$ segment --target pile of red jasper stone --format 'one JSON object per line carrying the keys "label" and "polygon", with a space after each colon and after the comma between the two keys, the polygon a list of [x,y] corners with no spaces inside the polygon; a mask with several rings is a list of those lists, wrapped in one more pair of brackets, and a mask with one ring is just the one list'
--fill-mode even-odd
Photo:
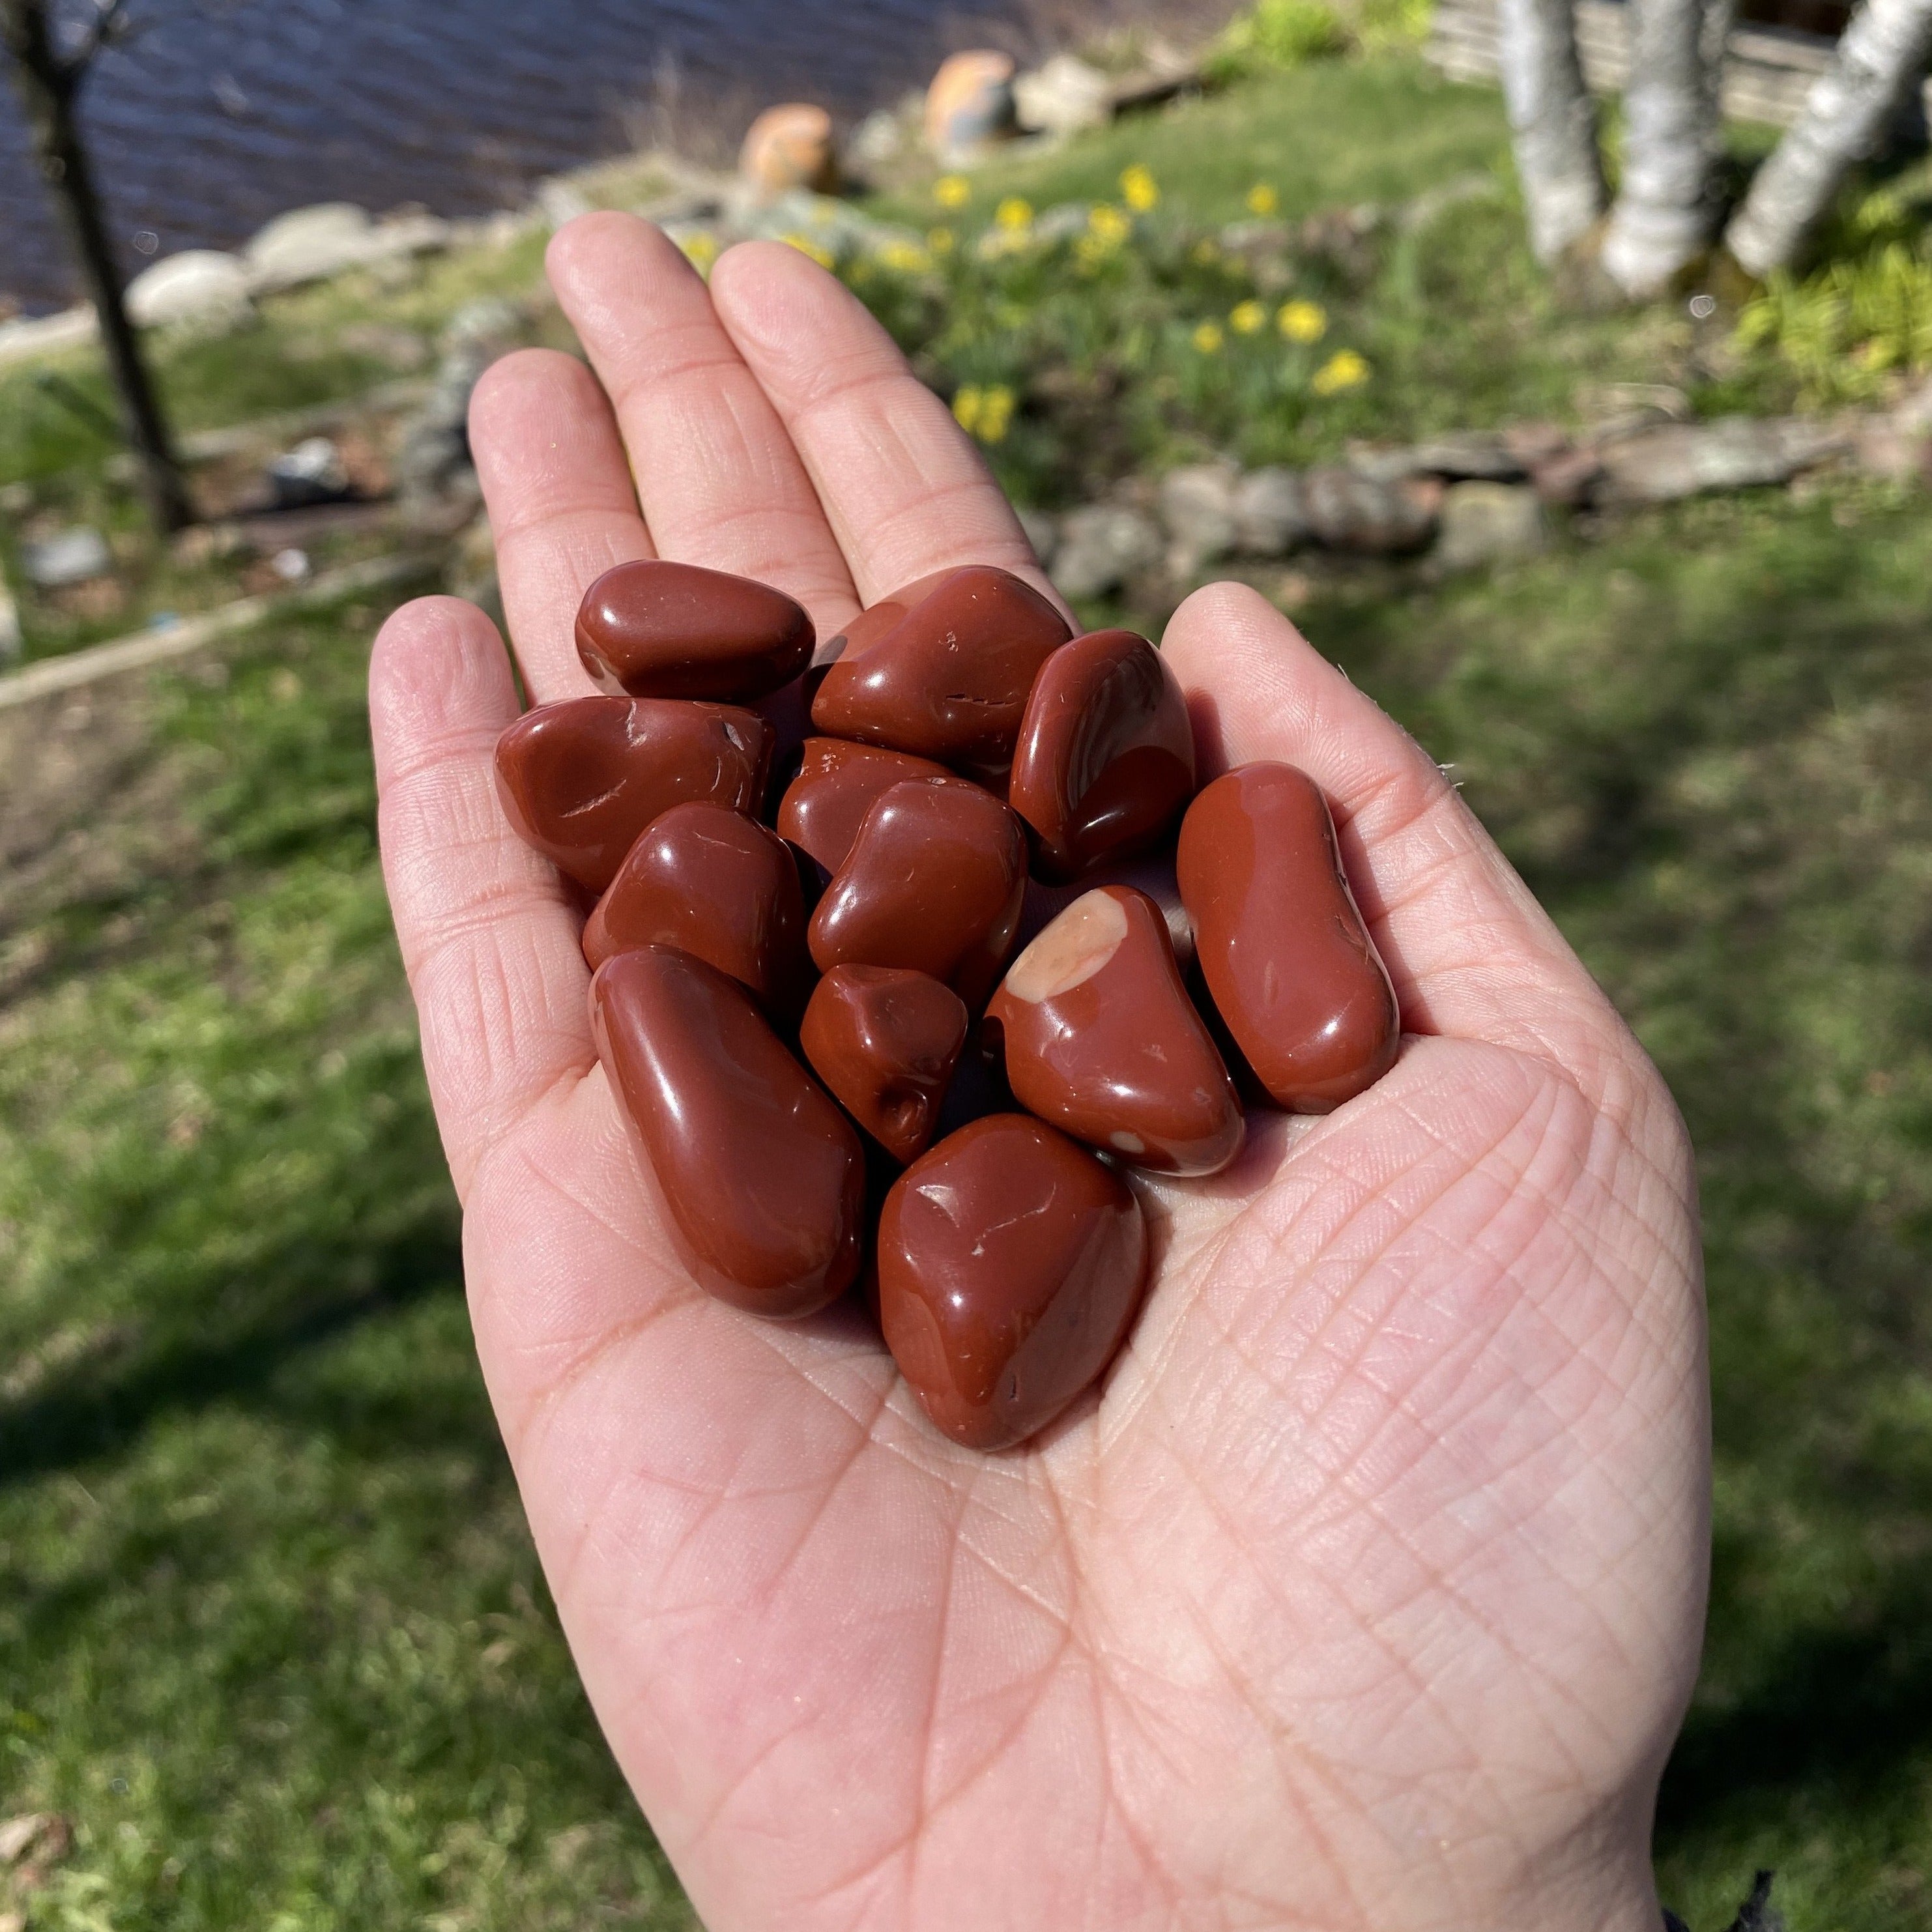
{"label": "pile of red jasper stone", "polygon": [[683,1259],[702,1288],[737,1308],[776,1319],[807,1317],[861,1284],[900,1370],[940,1430],[983,1450],[1024,1441],[1096,1382],[1125,1339],[1145,1288],[1148,1243],[1139,1201],[1120,1170],[1204,1177],[1235,1160],[1245,1136],[1242,1100],[1322,1113],[1366,1089],[1392,1064],[1399,1040],[1396,1000],[1346,880],[1326,802],[1310,778],[1285,764],[1247,764],[1196,790],[1194,742],[1183,693],[1151,644],[1119,629],[1074,638],[1057,609],[1012,574],[986,566],[945,570],[874,604],[821,650],[804,609],[766,585],[683,564],[643,560],[609,571],[586,593],[576,622],[580,656],[605,693],[534,709],[506,731],[496,752],[499,794],[517,832],[596,901],[583,932],[596,1048],[642,1150]]}

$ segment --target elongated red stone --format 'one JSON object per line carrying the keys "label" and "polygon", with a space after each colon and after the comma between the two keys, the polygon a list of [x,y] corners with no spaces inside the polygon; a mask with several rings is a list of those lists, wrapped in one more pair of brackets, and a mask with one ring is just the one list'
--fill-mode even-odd
{"label": "elongated red stone", "polygon": [[843,963],[890,966],[923,972],[949,986],[976,1012],[999,977],[1017,928],[1025,887],[1025,842],[1018,822],[1000,802],[976,786],[916,778],[892,785],[869,809],[848,854],[813,914],[808,929],[808,948],[822,973]]}
{"label": "elongated red stone", "polygon": [[670,1231],[688,1269],[706,1292],[750,1312],[778,1319],[804,1317],[827,1305],[856,1277],[863,1238],[864,1165],[860,1142],[851,1124],[780,1041],[742,985],[707,963],[671,948],[652,946],[616,955],[597,971],[590,995],[597,1051],[662,1194]]}
{"label": "elongated red stone", "polygon": [[1183,693],[1160,654],[1145,639],[1129,631],[1109,629],[1082,636],[1047,657],[1034,682],[1021,726],[1009,787],[1009,803],[1036,833],[1034,869],[1042,878],[1060,882],[1078,878],[1104,862],[1130,856],[1153,842],[1177,817],[1195,789],[1193,736]]}
{"label": "elongated red stone", "polygon": [[1147,1274],[1147,1232],[1138,1203],[1125,1183],[1075,1142],[1030,1117],[1005,1113],[979,1120],[948,1137],[907,1170],[886,1196],[877,1246],[880,1322],[894,1358],[931,1420],[952,1439],[982,1450],[1010,1448],[1043,1428],[1100,1377],[1124,1339],[1141,1300]]}
{"label": "elongated red stone", "polygon": [[1295,1112],[1325,1113],[1369,1087],[1392,1065],[1399,1047],[1399,1013],[1388,974],[1368,934],[1342,869],[1331,816],[1321,790],[1306,774],[1284,764],[1244,765],[1215,780],[1198,795],[1184,819],[1176,856],[1179,889],[1195,927],[1198,962],[1222,1022],[1276,1104]]}
{"label": "elongated red stone", "polygon": [[859,1124],[902,1165],[914,1159],[928,1144],[968,1030],[966,1007],[950,989],[927,974],[896,968],[850,964],[836,966],[819,981],[807,1006],[800,1033],[800,1048],[820,1079]]}
{"label": "elongated red stone", "polygon": [[812,736],[805,741],[800,768],[782,795],[776,820],[780,834],[809,855],[830,874],[842,866],[866,814],[880,794],[895,784],[915,778],[952,778],[945,767],[929,760],[848,740]]}
{"label": "elongated red stone", "polygon": [[576,620],[579,656],[602,689],[638,696],[746,703],[764,698],[802,674],[812,658],[814,629],[803,608],[781,591],[752,580],[682,563],[647,559],[617,566],[598,578],[585,593]]}
{"label": "elongated red stone", "polygon": [[654,820],[635,844],[586,923],[583,938],[584,955],[593,970],[617,952],[652,944],[675,946],[711,964],[746,986],[768,1010],[789,1019],[798,1012],[807,966],[802,894],[796,862],[782,838],[740,813],[706,802],[676,806]]}
{"label": "elongated red stone", "polygon": [[1080,1139],[1148,1169],[1179,1175],[1207,1175],[1228,1165],[1241,1147],[1245,1128],[1238,1098],[1220,1055],[1185,992],[1160,910],[1144,893],[1111,885],[1089,892],[1063,912],[1016,960],[988,1008],[988,1027],[999,1028],[1007,1079],[1016,1099],[1031,1112]]}
{"label": "elongated red stone", "polygon": [[818,730],[979,771],[1003,769],[1010,760],[1029,692],[1042,662],[1070,636],[1070,627],[1048,601],[1012,574],[992,566],[973,566],[934,574],[882,599],[848,628],[843,652],[827,669],[813,703],[812,718]]}
{"label": "elongated red stone", "polygon": [[532,710],[503,731],[495,750],[495,780],[503,810],[520,836],[578,883],[599,893],[610,883],[633,842],[651,821],[673,806],[698,800],[754,813],[763,800],[772,736],[769,726],[748,710],[717,704],[599,696],[568,700]]}

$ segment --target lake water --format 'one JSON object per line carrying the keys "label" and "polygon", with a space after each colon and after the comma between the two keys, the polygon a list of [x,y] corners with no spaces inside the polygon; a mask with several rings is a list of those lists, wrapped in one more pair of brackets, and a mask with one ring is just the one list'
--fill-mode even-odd
{"label": "lake water", "polygon": [[[130,268],[146,254],[236,244],[285,208],[328,200],[352,200],[376,210],[414,200],[450,216],[516,204],[541,176],[632,145],[670,122],[692,134],[734,134],[760,104],[804,98],[854,115],[922,82],[949,48],[989,34],[1010,45],[1024,0],[980,0],[969,15],[938,0],[132,0],[139,34],[103,57],[88,80],[83,116]],[[63,240],[30,160],[11,86],[0,88],[0,292],[37,310],[64,304],[75,292]]]}

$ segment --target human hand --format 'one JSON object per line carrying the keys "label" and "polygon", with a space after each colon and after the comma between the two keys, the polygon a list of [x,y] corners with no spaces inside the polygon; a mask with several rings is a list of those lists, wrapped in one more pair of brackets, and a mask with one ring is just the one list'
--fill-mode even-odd
{"label": "human hand", "polygon": [[[1657,1783],[1696,1670],[1707,1547],[1708,1424],[1694,1178],[1682,1123],[1650,1063],[1455,793],[1422,751],[1252,592],[1220,585],[1183,605],[1164,646],[1202,722],[1204,766],[1280,758],[1309,770],[1332,800],[1354,888],[1396,986],[1408,1037],[1391,1073],[1326,1119],[1258,1117],[1238,1163],[1208,1182],[1142,1181],[1156,1270],[1137,1328],[1102,1388],[1028,1448],[991,1458],[956,1448],[928,1426],[874,1335],[849,1307],[795,1327],[760,1323],[704,1298],[680,1268],[590,1042],[578,915],[553,872],[513,837],[494,795],[491,750],[519,702],[491,624],[454,599],[413,603],[384,627],[370,675],[384,860],[444,1142],[464,1208],[466,1267],[479,1355],[563,1625],[615,1755],[712,1930],[1262,1928],[1654,1931],[1647,1842]],[[535,350],[498,363],[477,391],[471,418],[518,662],[537,703],[587,692],[572,637],[580,592],[608,566],[656,553],[770,580],[800,598],[830,637],[866,601],[945,565],[989,561],[1045,583],[977,454],[855,299],[795,250],[752,244],[723,256],[707,288],[658,231],[626,216],[591,215],[559,232],[550,272],[595,368]]]}

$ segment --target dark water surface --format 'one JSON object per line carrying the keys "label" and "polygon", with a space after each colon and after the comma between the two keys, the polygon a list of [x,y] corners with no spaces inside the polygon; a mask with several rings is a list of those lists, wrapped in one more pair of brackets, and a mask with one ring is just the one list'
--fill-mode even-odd
{"label": "dark water surface", "polygon": [[[734,135],[761,102],[801,97],[856,113],[924,80],[937,58],[964,36],[1018,22],[1024,0],[974,0],[969,12],[944,0],[132,0],[138,34],[104,56],[88,80],[83,110],[117,232],[134,267],[143,254],[237,244],[283,209],[325,200],[352,200],[376,211],[408,200],[454,215],[518,203],[534,178],[680,126],[685,136]],[[0,92],[0,292],[37,310],[71,300],[74,290],[61,235],[34,170],[10,76]]]}

